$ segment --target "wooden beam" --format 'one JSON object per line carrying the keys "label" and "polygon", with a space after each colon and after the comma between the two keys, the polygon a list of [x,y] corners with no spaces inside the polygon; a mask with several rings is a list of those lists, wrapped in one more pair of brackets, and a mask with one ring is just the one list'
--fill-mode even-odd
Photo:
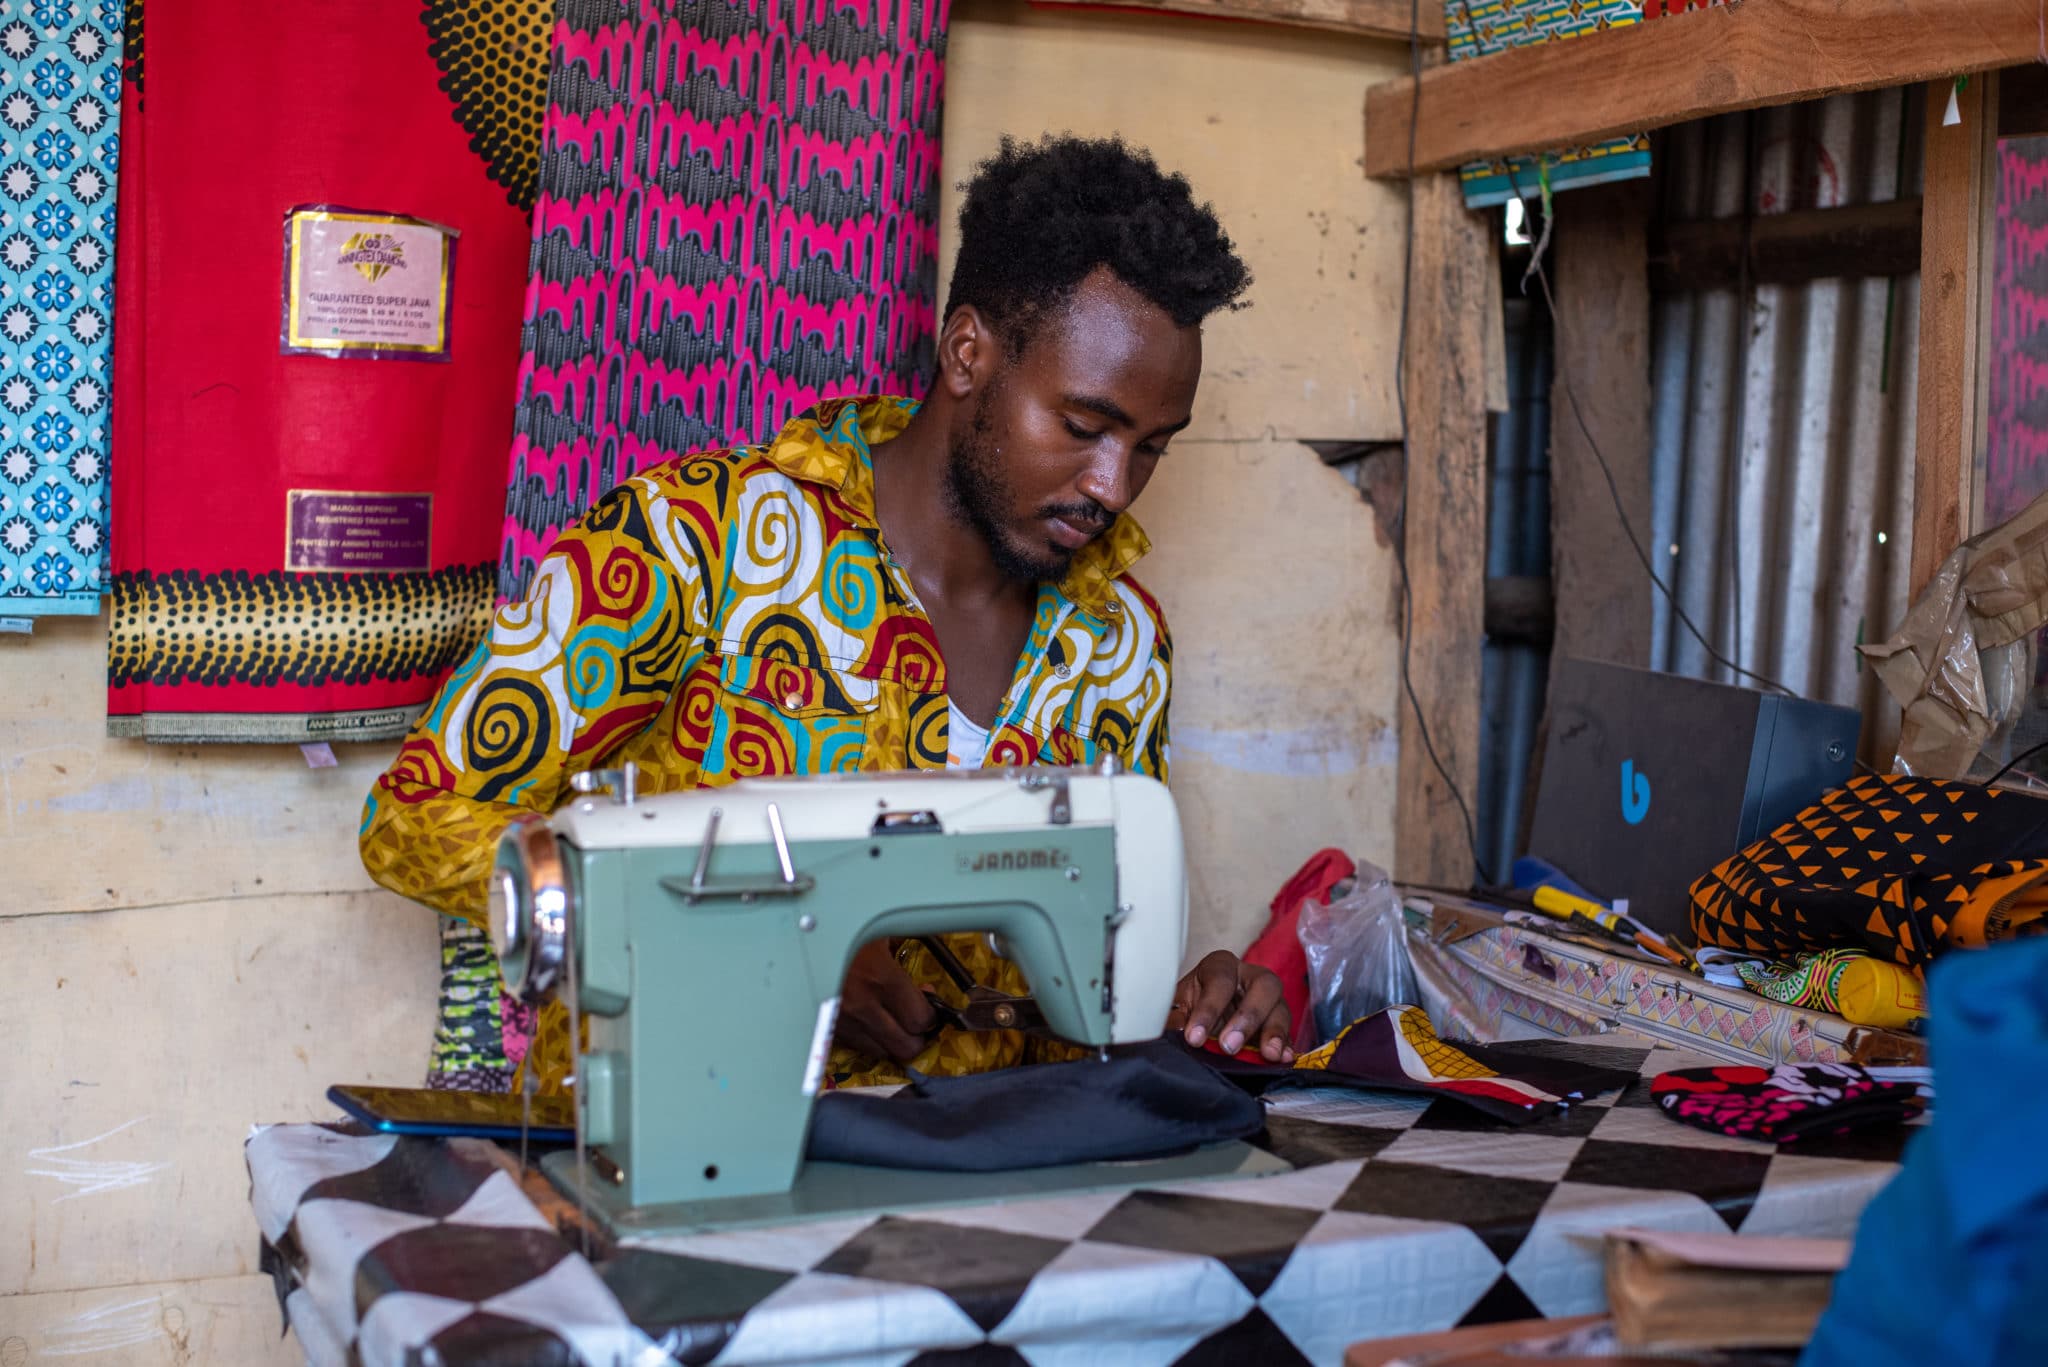
{"label": "wooden beam", "polygon": [[1418,8],[1408,0],[1112,0],[1107,5],[1095,0],[1032,0],[1036,3],[1115,9],[1159,10],[1216,18],[1226,18],[1282,24],[1371,37],[1408,40],[1413,9],[1421,41],[1438,47],[1447,41],[1447,29],[1441,0],[1420,0]]}
{"label": "wooden beam", "polygon": [[[1487,427],[1485,368],[1486,273],[1497,268],[1488,217],[1466,211],[1456,175],[1421,177],[1412,184],[1413,264],[1405,362],[1409,455],[1402,537],[1410,585],[1410,679],[1436,752],[1476,818],[1486,533]],[[1474,862],[1460,810],[1424,747],[1416,713],[1404,690],[1398,702],[1400,743],[1396,803],[1396,871],[1405,881],[1462,886],[1473,876]]]}
{"label": "wooden beam", "polygon": [[1651,208],[1650,181],[1640,179],[1592,187],[1558,198],[1554,247],[1556,380],[1551,398],[1552,571],[1557,607],[1553,662],[1565,656],[1640,667],[1649,665],[1653,587],[1634,554],[1588,434],[1605,457],[1636,537],[1651,536],[1650,449],[1651,445],[1650,315],[1646,231]]}
{"label": "wooden beam", "polygon": [[1978,363],[1986,330],[1986,289],[1991,268],[1987,239],[1995,194],[1992,162],[1996,131],[1991,117],[1997,106],[1991,77],[1973,78],[1958,97],[1961,123],[1944,124],[1952,84],[1938,81],[1928,90],[1927,113],[1910,596],[1917,598],[1947,554],[1970,534],[1975,468],[1982,446],[1984,376]]}
{"label": "wooden beam", "polygon": [[[1415,137],[1414,169],[1429,172],[1520,153],[1560,149],[1718,114],[1903,84],[2034,61],[2039,51],[2040,0],[1748,0],[1437,67],[1422,73],[1421,119]],[[1407,174],[1413,80],[1405,78],[1375,86],[1367,93],[1365,166],[1370,176]]]}
{"label": "wooden beam", "polygon": [[1747,249],[1749,283],[1760,285],[1802,284],[1822,279],[1879,278],[1912,275],[1921,268],[1922,200],[1914,199],[1767,215],[1751,219],[1727,218],[1667,225],[1653,242],[1648,262],[1651,291],[1662,294],[1739,288]]}

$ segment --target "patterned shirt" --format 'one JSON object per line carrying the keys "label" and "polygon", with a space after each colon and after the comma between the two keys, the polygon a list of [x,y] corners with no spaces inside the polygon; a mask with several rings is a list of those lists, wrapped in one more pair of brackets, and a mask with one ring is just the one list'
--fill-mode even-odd
{"label": "patterned shirt", "polygon": [[[573,773],[633,761],[644,792],[661,793],[773,775],[944,768],[948,751],[946,672],[935,632],[882,538],[874,508],[873,448],[900,434],[918,405],[903,398],[829,400],[763,445],[700,454],[659,464],[629,479],[555,540],[523,600],[499,607],[486,640],[449,678],[370,793],[359,838],[365,866],[378,883],[448,914],[480,922],[497,838],[519,811],[552,811],[570,796]],[[1091,764],[1110,754],[1135,771],[1166,778],[1170,645],[1160,607],[1126,572],[1149,546],[1137,524],[1126,515],[1076,554],[1063,581],[1040,585],[1035,620],[989,737],[986,765]],[[943,1031],[912,1066],[934,1075],[975,1071],[1054,1054],[1014,1033]],[[553,1001],[542,1007],[526,1064],[553,1091],[569,1069],[565,1010]],[[993,956],[979,935],[947,939],[977,980],[1013,993],[1028,990],[1015,966]],[[843,1082],[902,1080],[894,1066],[835,1049],[830,1071]],[[951,998],[956,992],[922,948],[907,944],[902,960],[918,984]]]}

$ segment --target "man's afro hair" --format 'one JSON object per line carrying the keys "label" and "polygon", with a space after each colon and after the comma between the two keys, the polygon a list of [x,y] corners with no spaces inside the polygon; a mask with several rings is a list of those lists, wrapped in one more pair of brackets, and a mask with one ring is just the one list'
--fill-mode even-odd
{"label": "man's afro hair", "polygon": [[1185,177],[1163,173],[1148,153],[1126,146],[1121,140],[1049,135],[1035,144],[1004,138],[997,154],[977,167],[960,212],[960,246],[951,281],[947,313],[971,304],[998,329],[1012,355],[1021,350],[1048,313],[1063,306],[1084,279],[1101,266],[1163,310],[1180,326],[1193,326],[1220,309],[1237,307],[1252,278],[1208,205],[1196,203]]}

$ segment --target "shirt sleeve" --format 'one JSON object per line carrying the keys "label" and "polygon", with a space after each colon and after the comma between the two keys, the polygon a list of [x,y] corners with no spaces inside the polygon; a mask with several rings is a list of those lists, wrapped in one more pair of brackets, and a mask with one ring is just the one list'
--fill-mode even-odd
{"label": "shirt sleeve", "polygon": [[676,516],[645,477],[621,487],[555,540],[522,600],[498,607],[486,638],[445,683],[369,793],[358,838],[365,867],[378,884],[456,917],[481,920],[497,839],[518,813],[553,811],[576,772],[596,768],[661,711],[679,679],[684,639],[705,629],[703,542],[685,531],[702,520]]}

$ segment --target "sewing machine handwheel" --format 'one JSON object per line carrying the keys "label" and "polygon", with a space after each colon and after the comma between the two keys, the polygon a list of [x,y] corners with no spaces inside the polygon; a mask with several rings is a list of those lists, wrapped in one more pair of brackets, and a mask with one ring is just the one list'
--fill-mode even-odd
{"label": "sewing machine handwheel", "polygon": [[522,1002],[537,1002],[551,990],[562,973],[568,951],[568,918],[571,896],[563,860],[552,829],[538,813],[518,817],[500,838],[488,887],[488,923],[491,940],[507,989]]}

